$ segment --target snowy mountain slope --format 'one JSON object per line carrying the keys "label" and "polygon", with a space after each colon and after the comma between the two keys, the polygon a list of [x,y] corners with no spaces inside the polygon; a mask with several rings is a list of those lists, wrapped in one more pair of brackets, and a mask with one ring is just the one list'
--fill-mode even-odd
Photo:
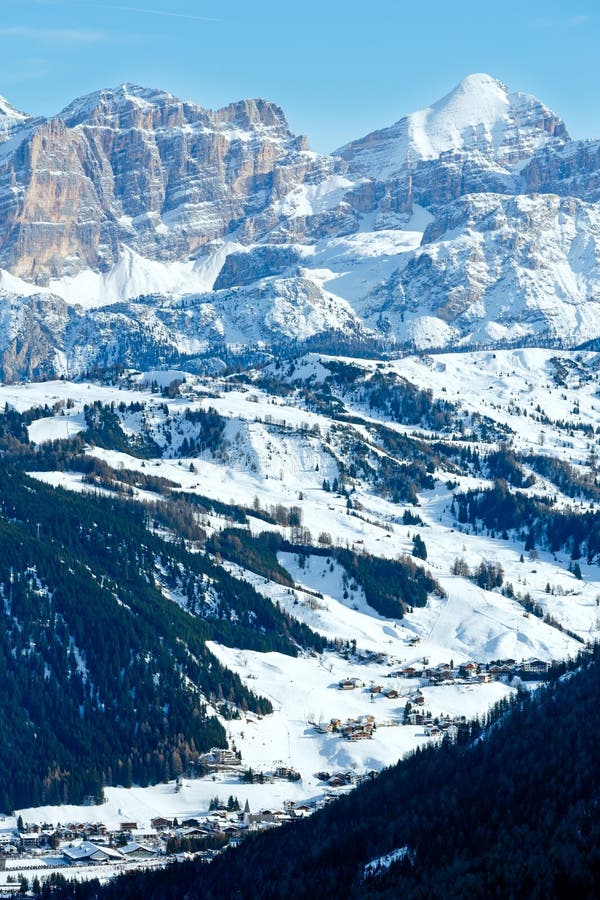
{"label": "snowy mountain slope", "polygon": [[[551,339],[571,347],[600,333],[600,250],[595,143],[571,142],[561,122],[535,98],[509,92],[486,76],[473,76],[433,107],[328,158],[312,153],[289,130],[281,110],[265,101],[246,101],[213,113],[161,93],[127,85],[74,102],[54,121],[10,118],[0,152],[0,260],[13,271],[0,270],[0,376],[4,380],[63,378],[53,383],[0,385],[0,409],[39,410],[14,424],[8,414],[0,421],[3,461],[33,470],[38,481],[90,495],[149,503],[139,522],[174,547],[180,541],[243,591],[250,583],[267,624],[253,630],[265,641],[262,652],[254,648],[252,614],[247,645],[219,636],[210,646],[215,656],[275,709],[267,716],[209,703],[229,742],[241,749],[245,765],[270,770],[283,761],[300,769],[302,783],[289,788],[249,786],[256,805],[320,796],[328,789],[315,773],[340,769],[361,773],[387,765],[432,737],[422,724],[402,724],[406,705],[421,696],[432,716],[477,716],[520,685],[460,680],[459,664],[571,658],[600,631],[597,531],[600,365],[597,352],[525,349],[352,359],[332,356],[334,343],[366,350],[411,342],[419,348]],[[402,600],[398,581],[395,613],[377,611],[361,562],[371,557],[386,565],[424,566],[439,585],[418,602]],[[216,789],[210,780],[167,801],[157,787],[130,801],[145,814],[204,810]],[[290,630],[308,626],[319,640],[293,659],[268,647],[271,609]],[[161,565],[153,579],[160,600],[184,613],[199,598]],[[372,716],[378,726],[370,739],[351,741],[327,730],[329,720]],[[513,501],[503,521],[472,517],[477,501],[496,492]],[[88,430],[91,403],[120,425],[101,436]],[[118,384],[68,381],[109,367]],[[454,673],[446,684],[423,670],[446,665]],[[258,351],[240,356],[245,372],[226,367],[233,351]],[[294,358],[297,342],[329,350]],[[253,372],[248,363],[270,352],[273,362]],[[216,779],[226,793],[237,793],[229,773]],[[358,678],[365,686],[342,692],[343,678]],[[489,569],[503,577],[494,585],[481,580]],[[369,691],[375,685],[393,689],[391,698]],[[204,356],[218,375],[203,378]],[[17,236],[1,235],[20,216]],[[215,596],[204,584],[202,597],[209,608]],[[227,538],[241,557],[227,559]],[[120,805],[132,796],[113,789]],[[68,438],[68,450],[49,445]],[[201,416],[213,417],[210,434]]]}
{"label": "snowy mountain slope", "polygon": [[[361,322],[348,302],[324,289],[306,273],[284,278],[266,278],[246,286],[184,296],[177,300],[159,295],[123,302],[87,309],[67,304],[63,299],[46,291],[29,297],[0,292],[0,318],[5,324],[0,350],[0,375],[5,382],[34,377],[50,378],[65,374],[82,375],[95,366],[105,368],[117,365],[144,366],[179,362],[181,358],[218,353],[218,349],[281,346],[317,337],[359,341],[374,333]],[[198,284],[210,276],[205,271],[197,271]],[[82,274],[74,280],[87,278]]]}
{"label": "snowy mountain slope", "polygon": [[[328,530],[340,543],[362,541],[370,552],[392,556],[411,547],[409,533],[415,530],[397,523],[403,508],[377,495],[365,480],[355,479],[354,486],[364,517],[348,515],[344,499],[322,489],[321,480],[340,476],[328,448],[336,421],[301,408],[292,399],[277,401],[258,390],[226,391],[220,396],[203,397],[194,387],[195,379],[189,375],[189,395],[168,402],[172,411],[211,406],[230,422],[227,452],[221,456],[193,457],[196,473],[177,466],[177,458],[165,459],[156,468],[187,490],[194,486],[217,497],[227,496],[239,478],[240,501],[249,507],[257,495],[264,509],[278,502],[288,505],[298,503],[298,493],[303,492],[304,520],[316,537],[318,530]],[[597,354],[578,354],[541,350],[517,350],[410,357],[388,365],[392,371],[457,403],[459,413],[466,419],[476,411],[509,428],[516,450],[523,453],[542,452],[585,468],[590,457],[589,427],[595,420],[600,369]],[[441,486],[421,496],[418,512],[425,524],[421,531],[430,552],[428,563],[439,577],[446,578],[455,555],[464,554],[470,565],[481,554],[489,553],[502,562],[507,572],[518,568],[519,544],[454,530],[449,508],[452,492]],[[74,416],[82,403],[112,396],[107,387],[57,383],[1,388],[0,398],[20,407],[42,404],[44,397],[75,397]],[[564,571],[564,557],[543,554],[536,563],[541,570],[531,581],[542,590],[550,572],[572,584],[574,576]],[[313,589],[318,588],[321,569],[298,569],[288,556],[282,557],[298,579]],[[341,603],[339,570],[319,582],[323,590]],[[122,454],[97,450],[99,455],[116,466],[127,458]],[[454,474],[466,488],[486,482],[482,475],[479,480]],[[484,453],[487,442],[470,439],[465,442]],[[426,610],[416,609],[406,624],[428,616]],[[129,394],[136,403],[149,396],[138,390]],[[376,369],[375,363],[354,361],[352,365]],[[130,458],[126,465],[139,468],[144,461]],[[128,396],[127,390],[113,396],[120,401]],[[387,426],[401,428],[401,424],[383,419]],[[541,481],[527,490],[540,493]],[[358,436],[363,432],[359,422],[354,427]],[[42,419],[47,434],[51,420]],[[593,582],[594,566],[586,569]],[[465,587],[459,579],[456,583],[464,593]],[[158,408],[161,402],[147,399]],[[344,444],[335,444],[339,454]],[[265,526],[257,519],[256,528]]]}
{"label": "snowy mountain slope", "polygon": [[10,139],[21,129],[32,121],[32,117],[14,108],[5,97],[0,96],[0,144]]}
{"label": "snowy mountain slope", "polygon": [[[508,443],[520,461],[541,454],[568,466],[584,494],[567,495],[551,478],[541,477],[509,492],[530,499],[541,497],[556,514],[593,515],[598,445],[596,431],[600,369],[598,353],[524,349],[407,356],[391,361],[340,358],[313,353],[238,377],[206,378],[187,374],[178,392],[150,393],[155,373],[125,374],[118,385],[62,381],[0,387],[0,401],[21,410],[49,406],[29,427],[32,466],[43,457],[48,441],[82,434],[86,406],[98,401],[112,406],[127,435],[150,435],[161,449],[146,459],[119,450],[90,447],[87,456],[115,473],[113,484],[89,483],[80,471],[53,470],[34,473],[43,482],[113,496],[120,477],[133,490],[131,497],[165,505],[182,496],[199,495],[194,521],[211,538],[236,528],[244,541],[265,531],[293,540],[293,526],[278,524],[274,513],[294,508],[301,524],[301,540],[312,544],[310,553],[288,546],[275,557],[291,576],[294,586],[275,580],[249,556],[248,567],[222,559],[215,563],[240,582],[247,582],[270,603],[341,647],[292,657],[212,643],[210,649],[246,686],[272,701],[273,714],[259,717],[243,710],[240,718],[222,720],[228,737],[243,754],[244,764],[269,772],[282,761],[299,769],[303,782],[284,798],[308,799],[328,789],[315,772],[353,769],[358,774],[387,765],[421,743],[433,740],[420,725],[402,725],[405,707],[421,693],[433,716],[479,715],[518,684],[466,682],[457,677],[439,684],[420,673],[427,668],[475,661],[483,666],[499,659],[552,661],[573,656],[600,628],[598,558],[587,561],[584,547],[575,572],[570,545],[526,551],[524,529],[509,529],[505,535],[458,521],[456,503],[465,490],[490,490],[495,476],[486,460]],[[408,559],[427,568],[444,590],[396,616],[385,616],[366,601],[368,582],[361,582],[358,562],[365,553],[382,560]],[[398,462],[408,461],[425,446],[435,449],[434,486],[418,492],[417,505],[393,501],[373,470],[359,464],[366,442],[390,440],[389,432],[405,439],[397,452]],[[240,793],[234,775],[222,774],[214,781],[186,782],[179,799],[169,801],[158,788],[108,794],[148,818],[168,809],[204,811],[214,792]],[[367,399],[380,384],[390,394],[407,383],[445,405],[450,420],[438,427],[397,416]],[[370,740],[349,741],[314,724],[373,715],[378,728]],[[198,413],[212,409],[224,422],[220,448],[189,447],[189,438],[198,438]],[[502,570],[503,584],[493,589],[479,585],[473,575],[483,563]],[[180,577],[173,586],[160,571],[165,601],[185,606],[189,602]],[[278,783],[249,792],[252,804],[282,802]],[[211,509],[209,501],[234,504],[252,511],[245,522]],[[149,476],[167,479],[168,491],[162,494],[141,482]],[[428,557],[424,562],[412,556],[415,533],[425,542]],[[365,686],[342,692],[337,682],[357,677]],[[455,464],[461,453],[470,460],[478,453],[478,466]],[[345,552],[353,563],[345,569],[333,552]],[[173,370],[161,379],[165,387],[178,373]],[[370,691],[371,684],[383,687],[375,696]],[[331,401],[315,407],[315,397]],[[524,461],[526,475],[535,471]]]}
{"label": "snowy mountain slope", "polygon": [[385,181],[396,177],[416,163],[437,158],[446,153],[476,153],[491,166],[506,171],[537,149],[552,141],[561,142],[569,138],[565,126],[545,105],[529,94],[510,93],[504,85],[486,74],[474,74],[465,78],[447,95],[426,109],[411,114],[390,127],[372,133],[339,149],[336,153],[347,161],[351,172]]}
{"label": "snowy mountain slope", "polygon": [[481,194],[464,197],[444,209],[425,232],[421,245],[403,268],[394,273],[386,285],[373,292],[371,315],[388,320],[397,337],[421,342],[429,319],[439,319],[444,327],[440,342],[511,340],[537,335],[582,342],[600,329],[600,219],[597,206],[572,199],[560,199],[554,195],[508,196]]}
{"label": "snowy mountain slope", "polygon": [[[210,291],[229,253],[237,249],[238,245],[234,243],[224,243],[211,248],[206,254],[194,260],[165,262],[143,257],[125,244],[121,246],[120,255],[117,262],[107,272],[101,273],[88,268],[74,275],[48,281],[48,289],[65,300],[69,304],[86,308],[96,308],[134,299],[145,295],[178,296],[189,293]],[[5,273],[4,277],[12,277]]]}

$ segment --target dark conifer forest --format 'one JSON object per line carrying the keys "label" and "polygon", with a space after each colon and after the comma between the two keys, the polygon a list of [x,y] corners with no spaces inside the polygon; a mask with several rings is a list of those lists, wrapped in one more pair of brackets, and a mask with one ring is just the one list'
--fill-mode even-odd
{"label": "dark conifer forest", "polygon": [[471,491],[454,496],[454,509],[458,523],[476,528],[485,528],[491,533],[506,537],[510,531],[514,536],[523,541],[525,550],[545,549],[552,552],[567,551],[575,561],[585,555],[589,563],[597,561],[600,555],[600,514],[597,510],[580,513],[572,509],[555,509],[548,498],[536,498],[517,491],[511,491],[505,481],[497,480],[491,489]]}
{"label": "dark conifer forest", "polygon": [[[224,728],[207,710],[207,704],[231,703],[262,714],[272,711],[269,701],[251,692],[205,648],[207,639],[249,649],[275,650],[295,656],[298,646],[322,648],[325,641],[278,609],[247,584],[233,578],[207,556],[186,551],[182,539],[161,537],[149,510],[130,501],[78,494],[45,486],[13,468],[0,465],[0,591],[3,607],[3,627],[0,633],[0,809],[49,803],[82,802],[85,797],[101,798],[104,784],[150,784],[186,772],[201,752],[226,743]],[[172,592],[179,602],[165,598],[161,586]]]}

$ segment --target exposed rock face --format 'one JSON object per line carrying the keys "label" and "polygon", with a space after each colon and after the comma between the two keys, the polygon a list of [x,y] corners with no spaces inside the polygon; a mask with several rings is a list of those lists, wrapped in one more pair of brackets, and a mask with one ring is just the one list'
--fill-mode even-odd
{"label": "exposed rock face", "polygon": [[269,276],[282,274],[298,265],[302,257],[296,247],[283,245],[259,245],[250,250],[242,252],[235,252],[228,255],[214,284],[214,290],[236,286],[249,285],[256,281]]}
{"label": "exposed rock face", "polygon": [[164,260],[190,257],[206,243],[240,229],[246,242],[261,237],[278,222],[278,213],[268,211],[298,183],[320,180],[340,168],[340,162],[308,152],[305,140],[291,135],[282,110],[263,100],[246,100],[212,113],[163,93],[125,84],[117,91],[102,91],[73,102],[60,116],[20,131],[21,142],[0,160],[0,265],[25,278],[42,281],[88,268],[104,271],[117,261],[121,242],[147,257]]}
{"label": "exposed rock face", "polygon": [[568,336],[576,344],[600,329],[600,208],[572,198],[562,199],[554,195],[510,196],[479,194],[458,199],[426,229],[422,243],[403,269],[397,271],[372,297],[371,315],[386,321],[399,339],[422,337],[423,325],[433,318],[442,324],[436,328],[436,342],[510,340],[534,334],[546,337]]}
{"label": "exposed rock face", "polygon": [[540,148],[563,144],[569,139],[565,124],[534,96],[520,93],[509,93],[504,85],[487,75],[471,75],[463,80],[452,92],[429,108],[407,116],[391,126],[372,133],[335,151],[348,163],[350,172],[384,183],[387,187],[389,211],[410,214],[415,203],[427,207],[448,203],[465,194],[480,191],[513,192],[516,167]]}
{"label": "exposed rock face", "polygon": [[512,92],[488,75],[473,75],[434,105],[351,143],[329,157],[310,152],[304,139],[291,134],[282,109],[264,100],[246,100],[212,112],[161,91],[126,85],[76,100],[54,119],[31,119],[0,99],[0,328],[0,375],[11,378],[86,372],[92,365],[173,363],[224,346],[276,346],[328,335],[351,341],[372,338],[427,346],[553,336],[573,344],[600,334],[600,142],[571,141],[562,121],[534,96]]}
{"label": "exposed rock face", "polygon": [[524,167],[521,174],[520,187],[523,193],[539,192],[554,193],[564,196],[573,196],[593,202],[600,200],[600,141],[573,141],[562,147],[548,146],[537,152]]}
{"label": "exposed rock face", "polygon": [[62,351],[70,321],[74,318],[74,313],[61,298],[44,295],[35,295],[25,298],[2,292],[0,298],[0,378],[8,382],[23,378],[36,379],[50,378],[66,373],[65,359]]}

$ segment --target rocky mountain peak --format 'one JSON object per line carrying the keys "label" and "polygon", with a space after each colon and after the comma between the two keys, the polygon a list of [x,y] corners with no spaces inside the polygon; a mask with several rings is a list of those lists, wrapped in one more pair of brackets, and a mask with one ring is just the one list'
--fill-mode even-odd
{"label": "rocky mountain peak", "polygon": [[108,127],[119,129],[142,127],[154,129],[199,124],[210,128],[233,127],[246,131],[261,127],[272,129],[279,136],[289,138],[290,134],[285,114],[279,106],[264,99],[245,99],[231,104],[215,111],[206,109],[191,102],[181,100],[164,90],[145,87],[130,83],[125,83],[115,88],[99,90],[74,100],[58,115],[70,129],[78,126],[97,127]]}
{"label": "rocky mountain peak", "polygon": [[[84,311],[70,313],[70,339],[58,329],[48,352],[48,369],[72,345],[71,370],[107,360],[97,356],[119,319],[115,353],[136,361],[139,333],[159,352],[203,353],[214,342],[255,345],[341,333],[351,340],[365,335],[435,347],[458,341],[516,340],[522,335],[600,335],[600,214],[600,142],[570,141],[564,123],[534,95],[515,93],[487,74],[472,74],[436,102],[327,156],[307,152],[306,142],[291,132],[282,108],[262,98],[245,99],[212,111],[163,91],[128,83],[81,97],[52,119],[30,119],[0,99],[0,269],[0,293],[10,294],[29,310],[27,321],[42,321],[50,307],[45,301],[53,294]],[[20,355],[5,365],[5,371],[32,373]],[[45,300],[37,305],[28,299],[34,292]],[[121,304],[130,303],[124,326]]]}
{"label": "rocky mountain peak", "polygon": [[[5,199],[3,224],[0,228],[0,265],[15,274],[42,284],[59,277],[72,277],[84,269],[107,272],[120,261],[125,245],[148,260],[167,262],[188,260],[211,241],[224,239],[238,230],[237,241],[254,241],[283,223],[278,204],[293,190],[306,183],[316,183],[340,166],[340,161],[305,153],[305,140],[292,134],[280,106],[263,99],[245,99],[215,111],[179,99],[165,91],[127,83],[114,88],[100,90],[75,100],[53,119],[31,121],[20,133],[22,140],[6,144],[0,157],[0,204]],[[293,222],[290,231],[296,232],[303,225]]]}
{"label": "rocky mountain peak", "polygon": [[195,121],[206,115],[202,109],[192,104],[185,104],[168,92],[158,89],[148,88],[129,83],[125,83],[115,88],[99,90],[74,100],[59,115],[68,127],[75,127],[79,125],[104,126],[119,128],[136,127],[143,123],[147,126],[156,127],[162,124],[165,111],[179,111],[179,122],[168,121],[164,124],[181,124],[185,121]]}
{"label": "rocky mountain peak", "polygon": [[30,116],[18,110],[4,97],[0,95],[0,117],[6,117],[21,121],[27,120]]}
{"label": "rocky mountain peak", "polygon": [[276,104],[261,98],[242,100],[229,105],[213,113],[213,117],[217,122],[230,124],[243,129],[251,129],[257,126],[272,128],[287,137],[291,136],[285,112]]}
{"label": "rocky mountain peak", "polygon": [[19,128],[26,124],[31,120],[30,116],[18,110],[4,97],[0,95],[0,141],[8,139]]}
{"label": "rocky mountain peak", "polygon": [[389,179],[420,162],[438,159],[444,154],[479,154],[500,165],[509,166],[528,156],[549,141],[564,141],[569,139],[565,125],[553,112],[534,96],[522,93],[510,93],[507,87],[490,75],[479,73],[467,76],[448,94],[429,107],[406,116],[390,127],[373,132],[341,148],[336,152],[348,161],[351,171],[382,180]]}

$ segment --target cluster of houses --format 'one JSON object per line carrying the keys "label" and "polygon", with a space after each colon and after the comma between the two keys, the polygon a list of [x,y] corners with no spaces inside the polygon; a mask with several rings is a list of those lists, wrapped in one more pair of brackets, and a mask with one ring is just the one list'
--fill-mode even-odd
{"label": "cluster of houses", "polygon": [[[247,800],[243,810],[231,810],[223,803],[206,816],[185,819],[177,827],[177,821],[160,817],[151,821],[164,840],[170,837],[189,839],[197,839],[215,837],[225,839],[224,846],[237,846],[248,832],[270,828],[308,815],[314,810],[310,804],[297,804],[292,801],[285,801],[281,809],[262,809],[252,814]],[[203,858],[208,859],[220,851],[211,850],[200,853]]]}
{"label": "cluster of houses", "polygon": [[[369,694],[372,702],[379,698],[391,700],[406,699],[407,709],[402,720],[398,720],[395,724],[423,725],[427,736],[447,736],[455,741],[461,727],[465,725],[464,717],[434,720],[424,712],[425,700],[421,687],[448,684],[482,684],[498,680],[509,682],[515,677],[540,680],[546,679],[553,664],[536,658],[518,662],[514,659],[502,659],[487,663],[468,662],[455,666],[453,662],[430,666],[428,658],[424,657],[421,664],[412,664],[386,674],[385,678],[418,681],[419,688],[407,685],[408,691],[398,686],[372,682],[367,686],[359,677],[342,678],[337,683],[337,689],[341,691],[361,690]],[[345,722],[335,717],[328,721],[311,723],[318,733],[336,733],[351,741],[372,738],[376,725],[374,715],[364,715],[357,718],[349,718]]]}
{"label": "cluster of houses", "polygon": [[197,762],[197,766],[204,769],[208,772],[226,771],[233,769],[242,765],[241,752],[226,748],[214,748],[208,752],[200,755]]}
{"label": "cluster of houses", "polygon": [[260,783],[258,784],[271,783],[277,780],[281,780],[293,782],[300,781],[302,776],[297,770],[290,766],[282,764],[277,766],[273,771],[267,771],[248,769],[239,773],[240,781],[249,784]]}
{"label": "cluster of houses", "polygon": [[84,861],[100,861],[149,858],[158,854],[160,847],[157,831],[154,827],[147,829],[139,829],[137,822],[122,821],[118,829],[110,829],[103,823],[91,823],[75,822],[57,825],[30,823],[19,829],[0,832],[0,854],[5,858],[34,852],[36,856],[46,852],[53,852],[54,856],[63,856],[66,862]]}
{"label": "cluster of houses", "polygon": [[338,682],[338,686],[340,690],[348,691],[353,690],[364,687],[364,682],[356,677],[342,679]]}
{"label": "cluster of houses", "polygon": [[[488,663],[468,662],[455,666],[453,662],[440,664],[436,666],[429,666],[428,659],[424,657],[422,665],[409,665],[389,673],[388,678],[420,679],[421,685],[437,685],[447,683],[486,683],[498,680],[510,680],[515,677],[524,677],[545,679],[553,663],[534,658],[518,662],[514,659],[503,659]],[[399,691],[395,688],[389,688],[379,684],[371,683],[367,689],[373,695],[379,695],[388,699],[398,699]],[[337,684],[338,690],[347,691],[365,688],[364,682],[358,677],[342,678]]]}
{"label": "cluster of houses", "polygon": [[[423,693],[419,690],[411,694],[402,720],[398,720],[395,724],[414,725],[423,726],[426,736],[448,736],[450,740],[455,741],[460,729],[466,727],[466,716],[447,717],[443,716],[434,718],[423,710],[425,699]],[[312,723],[315,730],[320,733],[331,733],[338,734],[350,741],[356,741],[372,738],[377,726],[374,715],[364,715],[357,718],[348,718],[344,723],[341,719],[333,718],[328,722]],[[326,773],[317,773],[317,777],[327,781],[330,785],[335,787],[345,784],[356,784],[356,775],[351,781],[345,780],[345,775],[338,773],[334,776],[334,783],[329,781],[330,776]]]}
{"label": "cluster of houses", "polygon": [[[390,678],[397,677],[410,679],[419,678],[422,685],[437,685],[447,683],[486,683],[498,680],[510,681],[515,677],[536,677],[544,680],[551,668],[552,663],[535,658],[518,662],[514,659],[503,659],[488,663],[468,662],[455,666],[453,662],[440,664],[434,667],[428,666],[428,660],[425,658],[421,667],[410,665],[389,674]],[[378,685],[373,692],[383,692],[386,697],[391,693],[386,691]]]}
{"label": "cluster of houses", "polygon": [[423,726],[424,732],[428,736],[442,738],[446,737],[453,742],[457,739],[459,732],[467,727],[467,721],[465,716],[442,716],[434,718],[420,711],[411,710],[405,714],[404,721],[404,725],[414,725]]}
{"label": "cluster of houses", "polygon": [[550,670],[555,661],[549,662],[533,658],[519,663],[514,660],[502,660],[490,665],[488,671],[494,679],[503,680],[509,680],[514,676],[529,678],[527,677],[543,680],[547,677]]}
{"label": "cluster of houses", "polygon": [[157,857],[159,853],[159,847],[141,844],[137,841],[129,841],[117,848],[109,844],[93,842],[85,839],[79,843],[61,848],[62,857],[66,862],[81,865],[86,863],[96,864],[108,862],[122,862],[128,860],[146,860]]}
{"label": "cluster of houses", "polygon": [[[365,773],[358,774],[355,770],[351,769],[346,771],[340,771],[332,773],[325,771],[315,773],[315,777],[321,781],[325,782],[330,788],[336,788],[348,786],[357,786],[365,781],[374,780],[379,774],[375,769]],[[334,795],[329,793],[322,800],[317,802],[317,808],[320,803],[330,802]]]}
{"label": "cluster of houses", "polygon": [[301,803],[286,801],[281,809],[264,809],[252,814],[247,801],[243,810],[230,810],[223,804],[207,815],[186,818],[181,820],[159,816],[152,819],[149,828],[141,827],[134,821],[122,821],[117,829],[109,829],[102,823],[73,823],[63,826],[29,824],[20,829],[0,831],[0,872],[34,869],[43,878],[43,873],[72,866],[115,864],[126,868],[128,863],[153,865],[164,863],[170,838],[196,841],[202,845],[202,838],[219,838],[221,849],[203,849],[196,854],[207,861],[228,846],[237,846],[248,833],[273,827],[310,815],[317,807],[317,802]]}
{"label": "cluster of houses", "polygon": [[344,721],[338,718],[332,718],[327,722],[312,723],[315,730],[320,733],[333,733],[338,734],[350,741],[354,741],[372,738],[373,732],[376,728],[375,716],[370,715],[363,715],[357,718],[349,718]]}

